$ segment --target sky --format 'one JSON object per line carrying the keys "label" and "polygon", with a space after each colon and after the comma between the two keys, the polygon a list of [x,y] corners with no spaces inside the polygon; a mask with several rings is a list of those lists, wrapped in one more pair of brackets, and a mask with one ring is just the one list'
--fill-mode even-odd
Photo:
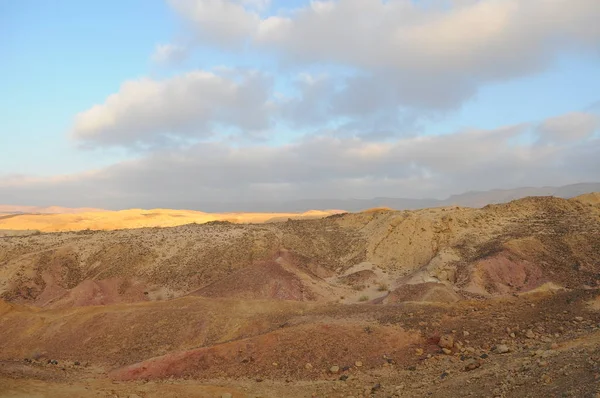
{"label": "sky", "polygon": [[46,0],[0,0],[0,204],[118,208],[178,207],[183,203],[207,203],[331,198],[422,197],[442,198],[466,191],[600,181],[600,23],[600,3],[596,0],[349,0],[324,1],[228,0]]}

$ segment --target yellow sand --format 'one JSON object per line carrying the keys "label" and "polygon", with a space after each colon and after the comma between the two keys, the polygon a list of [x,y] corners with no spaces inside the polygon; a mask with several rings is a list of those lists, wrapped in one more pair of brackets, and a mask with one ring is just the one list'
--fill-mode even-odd
{"label": "yellow sand", "polygon": [[296,219],[319,218],[342,212],[338,210],[310,211],[302,213],[208,213],[186,210],[155,209],[149,210],[135,209],[118,211],[103,211],[85,212],[74,214],[26,214],[7,217],[0,217],[0,230],[38,230],[44,232],[73,231],[89,229],[94,230],[105,230],[150,227],[168,227],[194,223],[204,223],[212,221],[228,221],[234,223],[260,223],[285,220],[289,218]]}

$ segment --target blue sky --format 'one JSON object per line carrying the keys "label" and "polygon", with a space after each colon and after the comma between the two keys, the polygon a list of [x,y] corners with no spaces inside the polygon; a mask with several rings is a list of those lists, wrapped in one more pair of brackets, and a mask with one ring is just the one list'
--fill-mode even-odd
{"label": "blue sky", "polygon": [[[0,177],[22,175],[39,182],[62,174],[77,179],[80,174],[94,170],[101,174],[136,161],[140,165],[168,155],[199,166],[186,157],[199,147],[216,145],[229,151],[301,148],[316,140],[334,140],[344,148],[348,146],[393,148],[426,136],[453,135],[472,129],[489,131],[526,122],[530,134],[549,119],[572,116],[573,128],[597,128],[589,105],[600,101],[600,35],[592,22],[600,7],[594,0],[559,1],[547,10],[531,8],[538,13],[573,14],[572,19],[517,25],[531,10],[523,6],[504,8],[489,0],[468,1],[458,5],[434,0],[421,2],[393,1],[399,8],[385,9],[386,3],[373,0],[339,0],[322,9],[303,1],[274,2],[223,0],[34,1],[24,0],[0,2],[0,88]],[[390,175],[365,172],[331,177],[330,186],[373,178],[365,185],[336,191],[324,190],[325,181],[291,180],[285,187],[259,178],[247,187],[250,198],[262,194],[265,182],[286,196],[329,197],[337,193],[350,194],[366,189],[378,195],[408,196],[451,193],[452,188],[411,191],[408,180],[398,181],[398,190],[386,185]],[[133,92],[156,87],[147,82],[171,82],[192,80],[197,92],[166,83],[159,89],[176,97],[145,98]],[[552,183],[536,165],[529,178],[510,178],[501,185]],[[556,184],[594,179],[593,169],[557,178]],[[475,26],[472,34],[484,37],[482,46],[458,25],[451,25],[459,16]],[[172,46],[183,54],[179,56],[156,58],[158,45]],[[478,31],[481,18],[492,18],[488,24],[501,23],[496,32]],[[574,133],[578,141],[568,140],[571,147],[593,137],[593,133]],[[147,124],[127,119],[129,114],[153,115]],[[214,82],[205,87],[203,78],[189,75],[198,71],[210,73]],[[413,42],[386,40],[397,31],[413,38]],[[475,179],[455,191],[488,187]],[[206,186],[218,199],[229,187]],[[145,81],[133,87],[126,97],[121,88],[130,81]],[[492,46],[498,46],[498,66],[489,61]],[[365,23],[359,36],[352,38],[352,24]],[[433,165],[423,164],[424,176],[438,173]],[[97,125],[99,118],[114,120],[114,125]],[[171,104],[180,104],[184,109],[163,110]],[[96,104],[102,108],[95,115],[87,112]],[[336,165],[322,164],[325,175]],[[506,20],[496,21],[494,16],[506,12]],[[108,107],[110,95],[117,97],[114,106]],[[397,18],[386,21],[386,15],[396,12]],[[231,34],[233,27],[245,27],[239,33]],[[382,52],[369,48],[380,44]],[[531,2],[545,8],[541,0]],[[363,37],[369,45],[361,47]]]}

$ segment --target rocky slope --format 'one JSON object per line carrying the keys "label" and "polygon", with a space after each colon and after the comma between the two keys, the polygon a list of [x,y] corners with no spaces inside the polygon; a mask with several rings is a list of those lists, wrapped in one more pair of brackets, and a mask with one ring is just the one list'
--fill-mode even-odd
{"label": "rocky slope", "polygon": [[[600,298],[600,205],[595,194],[567,200],[550,197],[533,197],[477,209],[450,207],[409,211],[378,209],[311,220],[292,220],[262,224],[209,223],[160,228],[32,234],[0,238],[0,385],[24,397],[53,382],[58,396],[66,391],[85,391],[85,386],[123,396],[134,393],[143,397],[203,391],[201,396],[357,396],[447,396],[449,391],[462,396],[595,396],[600,373]],[[158,389],[143,389],[136,380],[158,380]]]}

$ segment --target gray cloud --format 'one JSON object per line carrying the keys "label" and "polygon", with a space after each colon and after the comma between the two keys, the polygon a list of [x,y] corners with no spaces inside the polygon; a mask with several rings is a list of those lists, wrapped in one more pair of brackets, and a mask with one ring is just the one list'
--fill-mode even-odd
{"label": "gray cloud", "polygon": [[261,201],[306,198],[338,198],[387,196],[404,197],[438,197],[473,189],[508,188],[527,185],[560,185],[584,181],[600,180],[600,138],[588,135],[576,141],[558,141],[551,145],[540,145],[525,139],[531,131],[555,123],[551,119],[538,125],[525,124],[490,130],[471,130],[436,136],[413,136],[386,142],[376,142],[358,138],[343,138],[331,136],[311,136],[292,144],[273,146],[255,144],[237,147],[215,142],[197,144],[188,148],[165,150],[90,173],[45,179],[19,178],[0,178],[0,195],[6,201],[27,205],[50,205],[109,207],[148,207],[159,206],[178,207],[181,200],[199,207],[204,203],[250,200]]}
{"label": "gray cloud", "polygon": [[550,118],[545,121],[539,126],[538,131],[540,135],[540,141],[546,143],[569,142],[576,142],[591,136],[600,126],[600,118],[596,115],[591,113],[577,112],[573,112],[561,116]]}

